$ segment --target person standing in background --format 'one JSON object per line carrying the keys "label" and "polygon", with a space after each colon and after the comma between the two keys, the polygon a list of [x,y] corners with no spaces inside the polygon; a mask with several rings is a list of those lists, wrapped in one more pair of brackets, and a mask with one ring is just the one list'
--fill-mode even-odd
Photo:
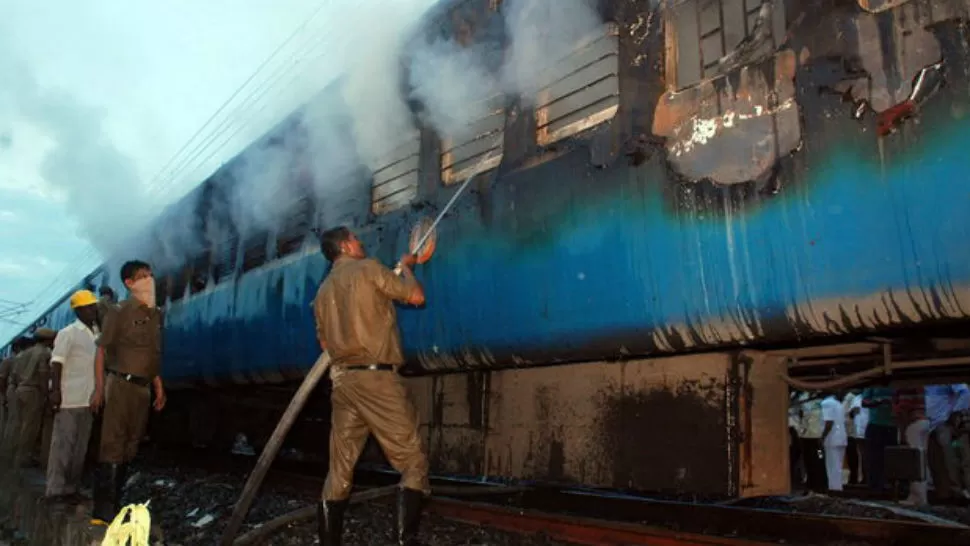
{"label": "person standing in background", "polygon": [[928,461],[937,497],[942,500],[963,498],[963,488],[957,450],[954,446],[954,439],[957,435],[950,421],[951,415],[957,411],[957,404],[961,397],[967,397],[967,387],[964,383],[955,385],[929,385],[924,388],[926,415],[929,421],[930,441],[927,451]]}
{"label": "person standing in background", "polygon": [[954,446],[958,456],[961,473],[961,483],[963,487],[962,497],[970,498],[970,386],[964,383],[956,402],[950,421],[955,433]]}
{"label": "person standing in background", "polygon": [[14,429],[16,396],[15,391],[15,384],[11,380],[14,363],[17,356],[32,344],[31,340],[25,337],[18,337],[11,345],[12,353],[0,363],[0,455],[5,452],[5,446],[7,435]]}
{"label": "person standing in background", "polygon": [[99,464],[94,491],[93,524],[106,526],[119,512],[128,464],[135,457],[146,427],[154,388],[154,409],[159,412],[165,407],[166,399],[161,373],[162,317],[156,306],[155,284],[151,268],[147,263],[135,260],[127,262],[121,268],[121,277],[131,296],[105,317],[95,360],[95,391],[91,401],[92,409],[97,410],[104,405],[99,456]]}
{"label": "person standing in background", "polygon": [[15,363],[13,373],[16,377],[17,385],[16,393],[17,399],[18,427],[14,459],[14,468],[20,468],[39,461],[40,438],[47,400],[49,395],[50,365],[51,350],[56,331],[46,328],[40,328],[33,334],[36,342],[33,346],[19,355]]}
{"label": "person standing in background", "polygon": [[822,441],[823,427],[823,419],[820,399],[815,394],[803,393],[799,398],[801,414],[801,426],[800,435],[802,443],[802,458],[804,462],[807,478],[807,485],[810,490],[818,492],[826,491],[826,471]]}
{"label": "person standing in background", "polygon": [[800,410],[796,391],[791,391],[789,399],[788,419],[789,435],[790,481],[790,486],[792,490],[799,488],[804,485],[804,465],[802,460],[801,447],[801,440],[799,432],[801,428],[801,421]]}
{"label": "person standing in background", "polygon": [[950,418],[950,423],[953,428],[955,436],[954,444],[958,457],[961,470],[961,482],[963,489],[962,496],[970,499],[970,389],[959,398],[954,411]]}
{"label": "person standing in background", "polygon": [[865,442],[864,473],[870,488],[881,493],[886,488],[885,467],[885,448],[897,445],[899,435],[892,412],[893,389],[886,387],[871,387],[863,390],[862,395],[862,407],[869,411],[869,421],[865,431]]}
{"label": "person standing in background", "polygon": [[91,291],[81,290],[74,293],[69,300],[70,307],[74,310],[77,320],[60,331],[54,341],[51,362],[53,379],[50,403],[55,413],[47,471],[46,496],[52,499],[68,500],[79,495],[79,488],[93,420],[90,404],[94,390],[95,376],[96,339],[99,332],[97,325],[98,312],[97,299]]}
{"label": "person standing in background", "polygon": [[821,407],[824,424],[822,439],[828,488],[829,491],[843,491],[843,466],[848,439],[845,426],[846,418],[842,404],[833,393],[828,393],[821,403]]}
{"label": "person standing in background", "polygon": [[924,388],[920,387],[896,389],[893,405],[893,411],[907,446],[919,449],[922,462],[921,473],[925,479],[918,481],[910,481],[910,495],[901,503],[906,505],[926,506],[928,502],[926,473],[927,474],[926,454],[929,436],[929,420],[926,415]]}
{"label": "person standing in background", "polygon": [[847,463],[850,468],[849,484],[855,485],[863,483],[860,473],[867,478],[864,471],[865,465],[865,433],[869,418],[869,410],[861,405],[863,398],[860,392],[849,392],[843,402],[843,407],[847,417],[846,424],[848,435],[848,443],[846,451]]}

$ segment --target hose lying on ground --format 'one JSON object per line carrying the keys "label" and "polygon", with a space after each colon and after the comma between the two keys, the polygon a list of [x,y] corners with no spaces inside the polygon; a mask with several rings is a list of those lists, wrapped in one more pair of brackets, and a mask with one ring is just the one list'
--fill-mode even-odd
{"label": "hose lying on ground", "polygon": [[310,370],[285,411],[260,456],[253,471],[248,478],[242,493],[234,508],[232,515],[222,536],[220,544],[224,546],[231,546],[251,506],[253,499],[291,426],[303,408],[308,397],[329,368],[331,361],[328,352],[323,352]]}

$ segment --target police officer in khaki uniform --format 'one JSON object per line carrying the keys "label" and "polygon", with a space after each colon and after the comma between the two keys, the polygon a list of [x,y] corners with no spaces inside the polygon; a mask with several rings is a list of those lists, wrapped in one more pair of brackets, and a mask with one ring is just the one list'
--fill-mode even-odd
{"label": "police officer in khaki uniform", "polygon": [[93,524],[109,524],[118,512],[128,464],[136,456],[139,443],[144,434],[153,390],[155,395],[154,407],[157,412],[165,406],[166,397],[160,373],[161,353],[162,317],[156,305],[154,280],[150,266],[142,261],[128,261],[121,267],[121,277],[131,296],[106,316],[102,327],[95,364],[95,391],[91,401],[95,411],[104,404],[99,454],[99,464],[94,493]]}
{"label": "police officer in khaki uniform", "polygon": [[8,442],[7,437],[13,432],[16,413],[16,381],[11,380],[15,360],[17,356],[32,345],[33,341],[25,337],[19,337],[11,344],[12,354],[0,363],[0,455],[6,452],[5,446]]}
{"label": "police officer in khaki uniform", "polygon": [[423,500],[430,492],[427,457],[418,433],[417,413],[408,396],[407,387],[396,371],[404,363],[394,301],[420,306],[425,300],[424,291],[409,268],[416,262],[412,255],[401,257],[402,278],[375,260],[367,258],[361,243],[349,229],[342,227],[322,233],[321,248],[333,267],[318,291],[313,304],[319,343],[331,356],[331,375],[333,382],[329,469],[318,511],[320,544],[326,546],[340,546],[343,518],[351,490],[354,467],[370,432],[374,435],[392,466],[402,474],[396,530],[397,544],[417,546],[417,534]]}
{"label": "police officer in khaki uniform", "polygon": [[51,349],[57,332],[47,328],[40,328],[34,334],[35,344],[20,355],[15,361],[12,372],[17,382],[16,397],[18,420],[16,424],[16,445],[14,451],[14,468],[20,468],[34,462],[39,462],[40,437],[45,415],[45,409],[49,394]]}

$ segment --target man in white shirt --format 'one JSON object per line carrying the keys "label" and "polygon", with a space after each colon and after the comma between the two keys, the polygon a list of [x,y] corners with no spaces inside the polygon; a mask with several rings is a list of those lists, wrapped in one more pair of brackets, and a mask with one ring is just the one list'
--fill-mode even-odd
{"label": "man in white shirt", "polygon": [[62,500],[80,496],[78,490],[93,422],[93,414],[90,407],[95,385],[94,372],[96,349],[98,309],[96,296],[88,290],[79,290],[70,297],[70,305],[77,317],[76,321],[59,331],[55,340],[51,358],[52,384],[50,403],[55,413],[47,474],[46,497]]}
{"label": "man in white shirt", "polygon": [[824,428],[822,436],[822,443],[824,447],[826,472],[828,480],[828,489],[832,491],[841,491],[843,487],[843,464],[846,448],[848,442],[845,424],[845,413],[841,402],[832,394],[828,394],[822,401],[821,405]]}

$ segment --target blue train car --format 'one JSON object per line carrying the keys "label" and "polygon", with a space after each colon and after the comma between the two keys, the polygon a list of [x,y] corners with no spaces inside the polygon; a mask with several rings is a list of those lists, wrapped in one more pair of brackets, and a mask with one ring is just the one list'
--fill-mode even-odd
{"label": "blue train car", "polygon": [[[411,100],[419,130],[382,161],[347,169],[339,200],[314,196],[311,170],[296,167],[291,174],[296,193],[282,226],[244,231],[223,210],[239,167],[273,146],[290,149],[297,164],[312,162],[315,151],[303,137],[307,116],[294,114],[173,209],[190,212],[188,226],[200,233],[217,224],[230,227],[186,260],[159,266],[162,303],[166,309],[164,371],[171,385],[198,388],[250,384],[266,386],[256,398],[266,399],[269,386],[300,378],[318,355],[310,303],[327,267],[312,231],[344,223],[352,226],[375,257],[390,265],[406,249],[411,226],[440,210],[468,175],[477,177],[439,226],[434,259],[416,269],[429,297],[425,308],[399,311],[402,335],[412,371],[426,374],[532,366],[870,335],[896,328],[943,325],[970,317],[970,162],[965,149],[970,131],[966,0],[860,0],[856,2],[689,0],[662,6],[629,0],[594,3],[598,19],[562,58],[539,57],[544,81],[533,95],[500,97],[463,139],[443,138],[425,121],[434,106]],[[483,64],[502,64],[516,46],[508,1],[466,0],[436,6],[404,56],[433,34],[468,48],[484,42],[504,53]],[[339,84],[317,98],[339,110]],[[58,307],[48,320],[60,325],[68,312]],[[415,85],[412,74],[404,73],[403,93]],[[171,229],[172,221],[160,221],[159,234]],[[158,265],[162,250],[148,257]]]}
{"label": "blue train car", "polygon": [[[853,4],[812,13],[776,3],[759,33],[761,51],[727,64],[723,47],[710,66],[692,1],[647,20],[638,2],[602,2],[603,27],[557,67],[558,80],[540,92],[547,104],[511,100],[500,120],[482,120],[481,126],[504,137],[488,150],[499,159],[476,166],[477,135],[450,148],[426,126],[389,166],[405,165],[402,176],[358,175],[356,194],[340,210],[377,256],[389,263],[405,249],[410,224],[438,210],[468,173],[480,178],[439,226],[438,254],[418,271],[431,296],[425,309],[401,313],[406,352],[427,372],[679,351],[870,332],[894,326],[966,318],[970,264],[966,157],[962,150],[966,132],[965,3],[944,1],[932,14],[907,20],[907,39],[919,53],[895,54],[878,21],[900,19],[906,7],[920,14],[918,1],[875,14]],[[166,370],[173,378],[262,382],[298,376],[316,356],[309,302],[327,267],[309,234],[315,222],[313,197],[304,195],[293,207],[291,225],[241,238],[238,233],[163,272],[167,335]],[[466,32],[492,28],[503,15],[499,2],[449,2],[434,13],[435,28],[452,28],[461,17]],[[194,212],[200,230],[237,166],[232,162],[168,213]],[[295,116],[237,159],[241,161],[300,129]],[[65,320],[59,307],[44,315],[51,325]],[[102,275],[120,288],[113,272],[98,271],[84,282]],[[164,214],[157,229],[167,231],[172,224]],[[830,41],[829,31],[841,31],[841,39]],[[747,23],[762,23],[756,10]],[[910,101],[917,79],[922,86]]]}
{"label": "blue train car", "polygon": [[[853,4],[811,14],[773,3],[764,37],[746,65],[706,65],[694,43],[703,31],[689,25],[697,6],[688,2],[639,29],[639,3],[614,1],[603,8],[607,22],[564,65],[537,104],[510,103],[499,120],[481,119],[482,134],[450,144],[426,128],[359,185],[372,199],[351,198],[343,211],[373,253],[389,265],[405,248],[411,224],[439,210],[484,154],[497,154],[438,227],[438,253],[417,271],[429,294],[427,308],[400,312],[405,350],[419,370],[437,372],[598,359],[878,332],[887,328],[967,318],[970,220],[964,187],[970,175],[963,147],[968,121],[962,96],[967,88],[961,17],[938,10],[938,20],[906,20],[920,54],[895,54],[877,23],[919,2],[875,15]],[[309,303],[327,267],[311,237],[287,255],[280,235],[270,233],[239,249],[233,276],[216,283],[209,272],[206,287],[197,293],[176,282],[168,294],[166,371],[175,379],[268,383],[300,375],[317,354]],[[482,2],[463,2],[454,11],[487,30],[502,13]],[[312,203],[303,204],[301,226],[311,227]],[[493,147],[480,144],[486,133],[503,135]],[[841,42],[829,37],[841,29]]]}

